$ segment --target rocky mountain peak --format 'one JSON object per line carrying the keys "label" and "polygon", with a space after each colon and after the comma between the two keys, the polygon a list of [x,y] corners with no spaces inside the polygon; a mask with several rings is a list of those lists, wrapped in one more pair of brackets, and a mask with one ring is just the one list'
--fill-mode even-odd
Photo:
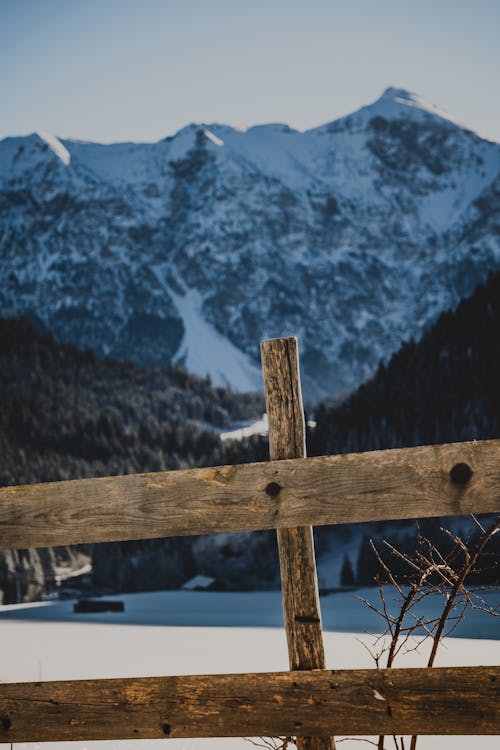
{"label": "rocky mountain peak", "polygon": [[304,387],[309,396],[345,394],[366,378],[406,339],[419,336],[442,310],[454,306],[500,264],[500,239],[493,217],[499,214],[500,146],[478,138],[403,89],[390,88],[374,103],[340,120],[303,133],[275,124],[240,131],[225,125],[191,125],[159,143],[94,144],[41,136],[0,140],[0,315],[34,315],[59,338],[150,366],[178,360],[200,375],[210,374],[214,383],[242,390],[261,388],[258,354],[259,338],[293,334],[301,338]]}
{"label": "rocky mountain peak", "polygon": [[60,140],[55,136],[46,132],[39,131],[36,134],[40,139],[63,164],[67,166],[70,162],[70,153]]}

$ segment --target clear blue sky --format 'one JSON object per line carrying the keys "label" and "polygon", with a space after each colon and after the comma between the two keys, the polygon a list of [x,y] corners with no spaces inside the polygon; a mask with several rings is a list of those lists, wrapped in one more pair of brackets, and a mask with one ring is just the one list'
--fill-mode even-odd
{"label": "clear blue sky", "polygon": [[300,130],[327,122],[377,98],[385,87],[393,85],[415,91],[486,137],[500,141],[500,0],[266,0],[0,0],[0,136],[44,130],[63,136],[102,141],[125,140],[156,140],[191,122],[222,122],[238,126],[267,122],[285,122]]}

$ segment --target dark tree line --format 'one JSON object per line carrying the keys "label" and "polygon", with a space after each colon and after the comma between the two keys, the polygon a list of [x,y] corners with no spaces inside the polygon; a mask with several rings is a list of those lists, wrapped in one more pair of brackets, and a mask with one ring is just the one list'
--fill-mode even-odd
{"label": "dark tree line", "polygon": [[[406,342],[387,364],[381,364],[375,376],[340,405],[319,404],[315,412],[316,428],[309,433],[309,455],[332,454],[461,441],[499,438],[500,431],[500,274],[496,273],[453,311],[444,312],[419,342]],[[390,535],[386,525],[373,524],[364,537],[356,562],[356,583],[364,585],[372,583],[376,568],[376,559],[370,544],[370,538],[378,540],[377,547],[382,555],[381,539]],[[444,519],[428,519],[422,522],[428,539],[446,554],[450,548],[450,538],[441,531],[441,526],[451,524]],[[407,524],[393,522],[392,534],[395,545],[408,555],[415,546],[417,533],[414,524],[410,533]],[[500,578],[498,564],[489,570],[485,564],[481,569],[481,579],[490,583]],[[490,544],[490,553],[500,552],[500,541],[497,534]],[[401,560],[392,559],[396,574],[405,575]],[[465,536],[470,526],[467,519],[461,521]],[[327,535],[328,530],[318,532]]]}
{"label": "dark tree line", "polygon": [[[230,389],[214,388],[209,379],[197,377],[176,366],[148,370],[58,342],[48,333],[37,329],[29,319],[0,320],[0,486],[242,462],[267,458],[266,446],[261,442],[223,443],[210,425],[221,428],[228,427],[234,422],[260,416],[264,410],[263,396],[256,394],[235,394]],[[11,602],[36,598],[54,582],[55,565],[67,562],[80,552],[92,555],[97,580],[111,588],[134,588],[175,586],[188,576],[193,566],[189,552],[180,541],[155,542],[88,546],[82,550],[60,549],[54,550],[0,551],[0,601]],[[212,559],[211,570],[217,567]]]}
{"label": "dark tree line", "polygon": [[404,344],[387,364],[381,364],[375,376],[338,406],[318,405],[315,416],[317,427],[309,434],[309,451],[311,455],[331,454],[460,441],[495,438],[500,435],[500,274],[495,274],[469,298],[465,300],[453,311],[445,312],[418,342],[411,341]]}
{"label": "dark tree line", "polygon": [[[268,459],[267,440],[257,438],[224,444],[205,424],[209,423],[223,427],[234,421],[252,418],[263,412],[263,397],[212,387],[208,380],[191,375],[178,367],[148,370],[56,342],[47,332],[39,331],[26,319],[0,321],[0,484],[15,484],[186,467],[238,463]],[[340,405],[320,404],[315,410],[316,427],[308,433],[308,455],[328,454],[498,437],[500,420],[500,273],[452,312],[444,313],[419,342],[405,343],[387,364],[381,365],[375,376]],[[95,583],[118,591],[177,586],[196,572],[215,577],[220,587],[237,588],[278,585],[279,577],[276,548],[273,533],[174,539],[96,545],[83,550],[93,558]],[[79,552],[60,549],[44,553],[33,550],[0,554],[0,597],[7,601],[36,597],[52,581],[54,564]],[[364,526],[367,536],[340,572],[344,585],[372,583],[375,559],[370,552],[369,538],[390,538],[405,551],[415,545],[416,536],[405,521]],[[337,539],[359,538],[359,527],[324,527],[316,530],[319,556]],[[425,521],[425,533],[436,543],[446,546],[438,520]],[[499,576],[496,570],[481,573],[488,583]]]}
{"label": "dark tree line", "polygon": [[91,351],[81,351],[72,345],[57,343],[50,334],[37,331],[29,319],[0,320],[0,485],[17,484],[198,466],[223,463],[232,457],[232,447],[226,448],[210,425],[220,428],[229,427],[233,422],[259,416],[264,409],[263,398],[257,394],[235,394],[231,390],[212,387],[209,379],[195,376],[176,366],[152,370],[142,369],[132,364],[100,357]]}

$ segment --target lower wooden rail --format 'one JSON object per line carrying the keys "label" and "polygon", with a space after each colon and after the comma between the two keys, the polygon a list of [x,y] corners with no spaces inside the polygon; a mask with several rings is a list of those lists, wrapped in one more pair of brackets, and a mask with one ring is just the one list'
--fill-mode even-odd
{"label": "lower wooden rail", "polygon": [[298,672],[159,677],[0,684],[0,743],[144,738],[250,736],[297,736],[433,734],[466,735],[500,733],[500,714],[499,701],[500,667],[451,667],[453,668],[366,670],[315,670]]}

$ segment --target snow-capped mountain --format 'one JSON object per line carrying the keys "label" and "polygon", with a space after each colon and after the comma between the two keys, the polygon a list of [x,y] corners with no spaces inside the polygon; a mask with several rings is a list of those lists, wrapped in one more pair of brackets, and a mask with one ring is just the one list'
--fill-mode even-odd
{"label": "snow-capped mountain", "polygon": [[418,337],[443,309],[453,306],[500,264],[500,145],[484,140],[406,91],[390,88],[375,102],[346,117],[302,133],[280,124],[253,127],[243,132],[224,125],[189,125],[170,138],[151,144],[124,143],[104,145],[59,139],[45,133],[0,141],[0,316],[30,314],[62,339],[147,365],[181,360],[188,369],[241,390],[261,388],[258,348],[260,338],[294,334],[300,337],[304,385],[307,395],[338,395],[354,388],[407,338]]}

